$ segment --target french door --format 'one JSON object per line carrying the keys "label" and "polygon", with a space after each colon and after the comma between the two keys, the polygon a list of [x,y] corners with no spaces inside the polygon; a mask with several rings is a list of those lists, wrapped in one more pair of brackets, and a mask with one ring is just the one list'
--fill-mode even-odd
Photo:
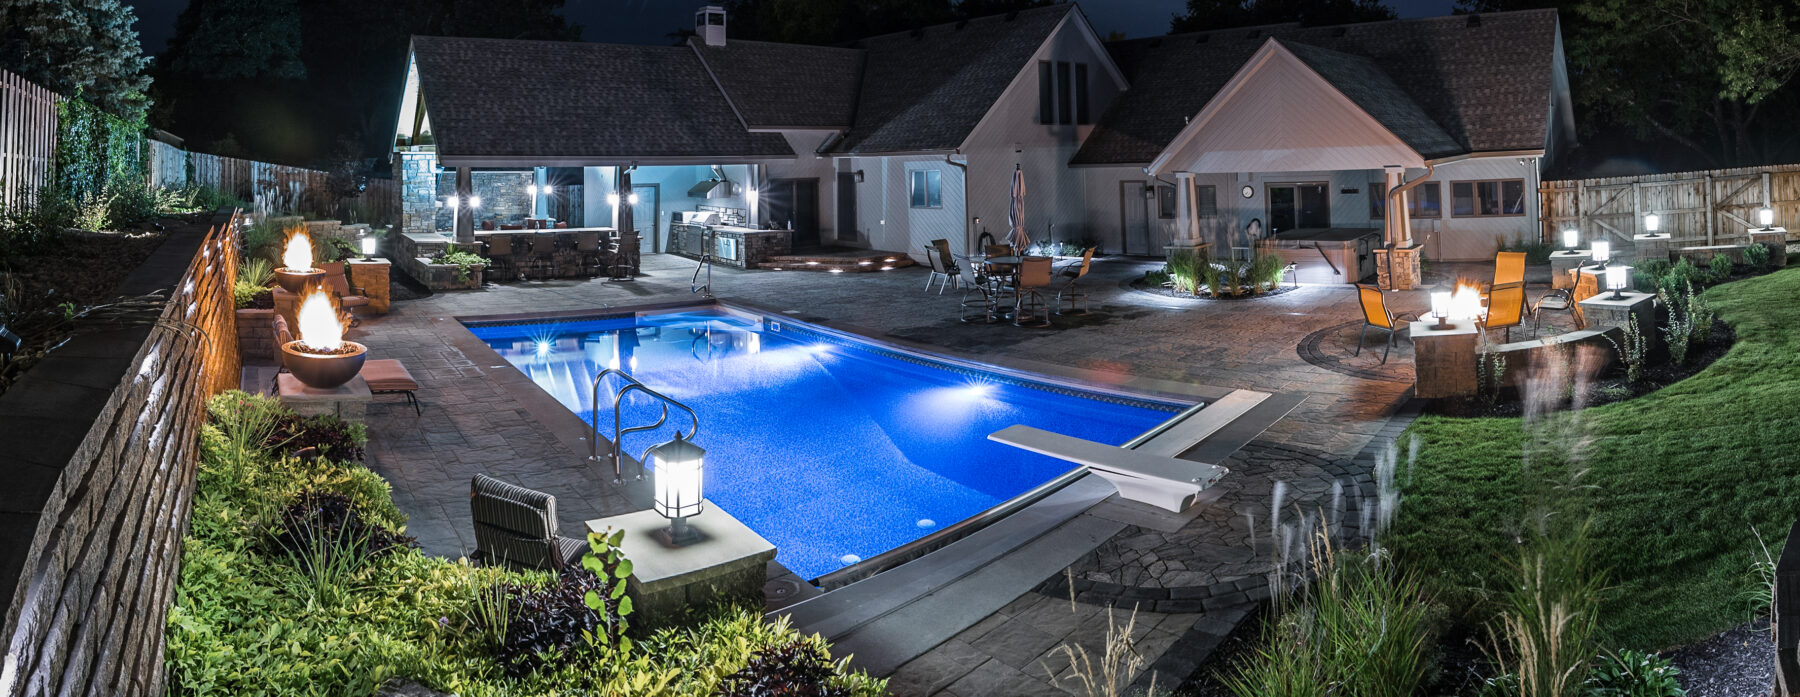
{"label": "french door", "polygon": [[1330,228],[1328,183],[1322,182],[1268,184],[1269,218],[1270,234],[1302,228]]}

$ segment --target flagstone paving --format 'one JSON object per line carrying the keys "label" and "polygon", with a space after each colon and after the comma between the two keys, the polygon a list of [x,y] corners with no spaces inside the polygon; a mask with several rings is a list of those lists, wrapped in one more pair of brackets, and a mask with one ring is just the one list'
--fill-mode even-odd
{"label": "flagstone paving", "polygon": [[[1362,526],[1360,501],[1371,495],[1372,441],[1395,435],[1409,417],[1392,418],[1410,395],[1411,346],[1401,341],[1383,365],[1379,343],[1353,357],[1359,312],[1353,287],[1305,287],[1263,298],[1181,300],[1130,287],[1155,261],[1098,259],[1088,280],[1092,315],[1056,318],[1055,329],[960,323],[957,290],[925,292],[922,267],[867,274],[713,270],[714,291],[721,299],[746,301],[808,321],[924,344],[946,354],[1027,370],[1053,364],[1186,383],[1306,395],[1303,403],[1230,461],[1224,497],[1186,520],[1140,520],[1124,507],[1099,506],[1088,513],[1128,523],[1120,533],[1069,571],[894,673],[894,692],[904,695],[1064,694],[1076,690],[1062,645],[1085,647],[1091,656],[1106,636],[1107,606],[1121,623],[1138,607],[1134,632],[1160,686],[1172,686],[1252,607],[1283,540],[1268,512],[1279,488],[1282,510],[1327,517],[1353,532]],[[394,303],[392,314],[365,320],[350,336],[369,345],[374,358],[401,358],[421,383],[422,416],[401,401],[371,408],[371,466],[394,484],[396,503],[411,517],[410,529],[427,552],[455,557],[473,549],[467,501],[468,481],[479,472],[556,495],[564,534],[579,534],[582,521],[648,507],[643,485],[615,487],[609,466],[587,461],[584,434],[544,415],[559,408],[506,365],[481,360],[458,316],[592,309],[689,299],[693,261],[654,254],[643,262],[645,276],[632,282],[570,280],[500,284]],[[1421,292],[1390,294],[1395,310],[1424,308]]]}

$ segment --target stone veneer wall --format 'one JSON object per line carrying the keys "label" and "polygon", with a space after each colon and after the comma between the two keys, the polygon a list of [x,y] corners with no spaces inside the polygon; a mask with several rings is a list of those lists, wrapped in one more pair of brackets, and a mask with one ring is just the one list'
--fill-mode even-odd
{"label": "stone veneer wall", "polygon": [[431,232],[435,229],[438,205],[436,196],[438,176],[436,152],[401,151],[394,153],[395,180],[400,184],[400,203],[401,209],[399,231],[403,233],[418,233]]}
{"label": "stone veneer wall", "polygon": [[[521,224],[530,212],[531,199],[526,188],[533,183],[533,173],[529,171],[474,171],[472,175],[473,194],[481,199],[481,207],[475,210],[473,217],[475,229],[480,230],[484,221],[493,220],[497,228],[501,224]],[[448,194],[455,191],[455,171],[446,171],[436,174],[436,190]],[[448,208],[437,207],[435,214],[435,230],[453,230],[451,212]]]}
{"label": "stone veneer wall", "polygon": [[121,284],[119,294],[135,297],[162,290],[172,296],[158,316],[87,327],[37,365],[0,399],[0,469],[8,477],[0,501],[0,587],[6,595],[4,671],[0,683],[4,695],[164,695],[164,664],[166,616],[179,573],[182,539],[188,529],[197,459],[197,435],[207,396],[235,386],[240,380],[231,286],[236,274],[232,216],[222,211],[209,234],[175,234]]}

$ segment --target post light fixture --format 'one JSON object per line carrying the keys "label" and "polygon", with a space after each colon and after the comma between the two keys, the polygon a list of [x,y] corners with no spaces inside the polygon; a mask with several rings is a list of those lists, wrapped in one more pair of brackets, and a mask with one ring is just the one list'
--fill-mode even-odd
{"label": "post light fixture", "polygon": [[1657,237],[1660,226],[1660,216],[1654,213],[1646,214],[1644,222],[1645,227],[1648,232],[1647,237]]}
{"label": "post light fixture", "polygon": [[1562,231],[1562,239],[1564,247],[1573,252],[1579,244],[1580,236],[1579,230],[1575,228],[1570,228]]}
{"label": "post light fixture", "polygon": [[1613,292],[1611,300],[1624,300],[1623,292],[1628,281],[1629,267],[1621,265],[1607,268],[1605,274],[1606,287]]}
{"label": "post light fixture", "polygon": [[360,246],[364,261],[370,261],[376,249],[376,237],[369,235],[365,235],[360,238]]}
{"label": "post light fixture", "polygon": [[1450,309],[1452,302],[1453,294],[1450,290],[1438,289],[1430,292],[1430,315],[1437,320],[1433,328],[1440,330],[1448,329],[1452,326],[1449,321]]}
{"label": "post light fixture", "polygon": [[687,525],[687,519],[702,512],[704,503],[704,450],[685,439],[678,430],[673,441],[650,447],[641,461],[650,463],[654,471],[654,489],[653,508],[658,514],[670,519],[672,525],[663,533],[670,545],[682,545],[699,539],[700,535]]}
{"label": "post light fixture", "polygon": [[10,363],[14,355],[22,346],[22,338],[10,330],[5,324],[0,324],[0,365]]}
{"label": "post light fixture", "polygon": [[1771,207],[1765,207],[1758,210],[1758,217],[1764,231],[1770,231],[1773,229],[1774,211]]}
{"label": "post light fixture", "polygon": [[1591,241],[1591,254],[1598,267],[1603,269],[1606,268],[1606,264],[1610,259],[1610,242],[1605,239],[1597,239]]}

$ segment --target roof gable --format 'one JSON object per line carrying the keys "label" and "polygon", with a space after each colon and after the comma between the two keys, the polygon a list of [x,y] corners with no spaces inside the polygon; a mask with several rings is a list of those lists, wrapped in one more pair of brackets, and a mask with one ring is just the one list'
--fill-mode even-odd
{"label": "roof gable", "polygon": [[[1422,166],[1423,160],[1413,147],[1276,40],[1269,39],[1215,95],[1148,168],[1151,175],[1172,170],[1215,173],[1270,171],[1306,171],[1379,168],[1388,165]],[[1436,138],[1448,140],[1439,131]]]}
{"label": "roof gable", "polygon": [[[1555,9],[1511,12],[1388,21],[1330,27],[1302,27],[1295,23],[1220,30],[1116,42],[1107,46],[1133,86],[1104,113],[1072,162],[1076,164],[1143,164],[1153,159],[1269,38],[1355,57],[1367,62],[1344,67],[1347,72],[1372,71],[1382,74],[1465,153],[1541,150],[1550,126],[1548,116],[1556,54],[1557,18]],[[1328,66],[1314,68],[1328,75],[1337,74]],[[1353,99],[1362,99],[1355,89],[1347,89]]]}
{"label": "roof gable", "polygon": [[691,48],[563,42],[431,37],[413,37],[413,54],[440,161],[453,165],[460,160],[483,163],[621,164],[630,162],[698,158],[716,159],[789,158],[795,155],[778,134],[748,132]]}
{"label": "roof gable", "polygon": [[861,91],[857,100],[854,123],[833,150],[851,154],[944,151],[958,148],[1041,46],[1072,11],[1073,5],[1063,4],[869,38],[853,44],[865,52]]}

